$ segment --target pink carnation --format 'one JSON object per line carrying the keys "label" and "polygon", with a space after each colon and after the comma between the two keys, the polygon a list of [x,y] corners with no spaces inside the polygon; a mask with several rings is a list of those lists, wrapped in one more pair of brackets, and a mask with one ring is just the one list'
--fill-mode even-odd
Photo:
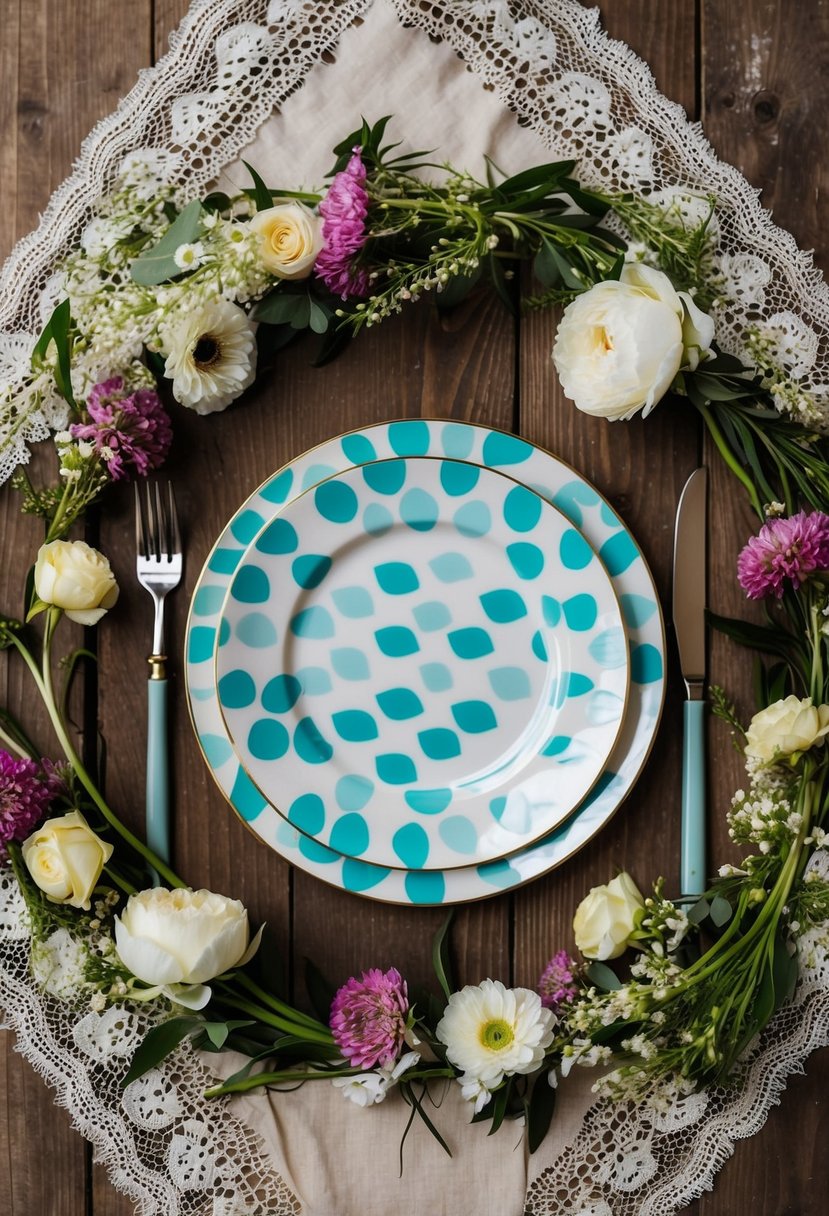
{"label": "pink carnation", "polygon": [[353,1066],[362,1068],[385,1067],[395,1059],[403,1045],[409,1006],[406,984],[396,969],[392,968],[385,972],[375,968],[363,973],[360,979],[353,977],[335,994],[331,1009],[330,1026],[333,1036],[343,1055]]}
{"label": "pink carnation", "polygon": [[800,513],[787,518],[769,520],[761,529],[758,535],[749,540],[739,556],[737,565],[739,582],[749,598],[760,599],[772,595],[781,598],[788,579],[797,590],[812,574],[829,571],[829,516],[820,512]]}
{"label": "pink carnation", "polygon": [[7,856],[6,844],[12,841],[22,842],[45,816],[50,803],[59,791],[59,784],[52,763],[44,761],[43,768],[30,759],[18,759],[5,750],[0,750],[0,860]]}
{"label": "pink carnation", "polygon": [[356,146],[346,168],[335,175],[325,197],[320,204],[319,211],[323,218],[322,231],[324,246],[315,263],[315,272],[331,291],[345,299],[350,296],[367,296],[369,287],[368,271],[353,266],[352,261],[366,243],[367,235],[365,223],[370,200],[365,185],[367,174],[362,161],[361,148]]}
{"label": "pink carnation", "polygon": [[574,975],[577,963],[562,949],[552,957],[546,966],[538,983],[537,990],[541,997],[542,1005],[550,1009],[557,1010],[564,1004],[571,1003],[576,997],[578,990],[574,980]]}
{"label": "pink carnation", "polygon": [[72,424],[69,431],[73,438],[93,443],[97,452],[103,456],[112,480],[129,477],[129,465],[140,475],[145,476],[164,462],[172,440],[172,430],[169,418],[157,393],[151,389],[138,389],[129,394],[125,392],[123,378],[118,376],[93,386],[87,401],[87,411],[91,422]]}

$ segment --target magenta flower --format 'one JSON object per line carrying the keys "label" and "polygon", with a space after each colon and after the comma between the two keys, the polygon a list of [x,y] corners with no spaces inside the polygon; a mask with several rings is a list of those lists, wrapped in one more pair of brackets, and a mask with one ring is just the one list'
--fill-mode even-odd
{"label": "magenta flower", "polygon": [[751,538],[739,555],[737,566],[739,581],[749,599],[760,599],[772,595],[781,598],[787,579],[797,590],[811,575],[829,570],[829,516],[819,512],[801,512],[788,518],[772,519],[765,523],[756,537]]}
{"label": "magenta flower", "polygon": [[104,461],[113,480],[129,477],[130,468],[143,477],[163,463],[172,441],[172,430],[169,418],[155,390],[140,388],[127,394],[122,377],[116,376],[93,387],[87,401],[87,411],[91,422],[73,424],[69,429],[73,438],[91,442]]}
{"label": "magenta flower", "polygon": [[367,235],[365,223],[370,200],[365,185],[367,174],[362,161],[361,148],[356,146],[346,168],[335,175],[325,197],[320,204],[319,211],[323,218],[322,231],[324,246],[315,263],[315,272],[331,291],[345,299],[350,296],[367,296],[369,287],[368,271],[353,266],[353,259],[366,243]]}
{"label": "magenta flower", "polygon": [[539,980],[537,988],[543,1007],[554,1010],[559,1010],[561,1006],[572,1002],[577,995],[578,989],[574,979],[575,970],[577,965],[565,950],[561,950],[552,957],[546,966]]}
{"label": "magenta flower", "polygon": [[330,1026],[333,1036],[343,1055],[353,1066],[363,1068],[386,1067],[394,1060],[403,1045],[409,1006],[406,984],[396,969],[392,968],[385,972],[375,968],[362,973],[361,979],[353,977],[335,994],[331,1009]]}
{"label": "magenta flower", "polygon": [[53,765],[46,771],[35,762],[29,759],[18,759],[0,748],[0,859],[5,860],[7,853],[6,846],[10,841],[24,841],[39,821],[45,817],[48,807],[58,791]]}

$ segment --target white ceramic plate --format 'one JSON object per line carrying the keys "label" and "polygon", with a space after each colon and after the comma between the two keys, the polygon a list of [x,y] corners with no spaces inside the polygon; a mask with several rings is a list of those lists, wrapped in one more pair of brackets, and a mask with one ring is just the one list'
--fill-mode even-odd
{"label": "white ceramic plate", "polygon": [[[515,436],[467,423],[418,419],[379,424],[335,438],[297,457],[254,492],[229,521],[210,554],[195,589],[188,620],[185,655],[188,696],[194,728],[210,771],[229,803],[257,836],[295,866],[333,885],[387,902],[437,905],[473,901],[520,885],[549,871],[586,844],[600,830],[632,788],[652,746],[664,699],[664,628],[652,578],[638,546],[614,511],[578,473],[554,456]],[[502,471],[522,481],[563,512],[600,555],[618,595],[626,627],[631,676],[630,697],[620,736],[600,779],[576,814],[543,839],[499,861],[443,871],[411,871],[379,867],[341,854],[301,833],[266,802],[239,764],[224,727],[214,683],[214,661],[222,609],[231,577],[257,533],[299,494],[347,468],[387,458],[429,455],[468,461]]]}
{"label": "white ceramic plate", "polygon": [[609,577],[590,546],[564,516],[541,497],[502,473],[449,459],[412,457],[375,462],[334,475],[292,501],[251,542],[230,583],[222,617],[225,639],[216,654],[216,683],[227,734],[246,773],[272,806],[308,836],[342,854],[381,866],[429,871],[492,862],[550,833],[578,806],[600,776],[622,725],[630,675],[620,607]]}

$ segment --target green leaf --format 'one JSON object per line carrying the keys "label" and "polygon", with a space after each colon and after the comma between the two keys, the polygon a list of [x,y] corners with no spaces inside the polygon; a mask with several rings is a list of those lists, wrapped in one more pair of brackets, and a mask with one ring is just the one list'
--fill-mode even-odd
{"label": "green leaf", "polygon": [[329,982],[312,960],[305,958],[304,965],[304,976],[309,998],[315,1013],[322,1023],[327,1026],[329,1021],[332,1003],[337,990],[336,986]]}
{"label": "green leaf", "polygon": [[276,288],[257,303],[252,312],[252,319],[258,322],[274,325],[289,324],[294,328],[303,328],[294,324],[294,318],[299,315],[308,313],[307,295],[286,291],[280,288]]}
{"label": "green leaf", "polygon": [[542,1072],[535,1079],[528,1107],[527,1120],[528,1153],[533,1154],[541,1145],[549,1129],[555,1109],[557,1097],[557,1089],[549,1084],[546,1072]]}
{"label": "green leaf", "polygon": [[71,382],[71,353],[70,334],[72,325],[70,301],[66,299],[57,305],[40,335],[32,355],[32,364],[35,369],[42,364],[50,345],[54,341],[57,358],[57,365],[54,370],[54,379],[59,392],[72,407],[76,408]]}
{"label": "green leaf", "polygon": [[799,974],[799,966],[797,953],[790,953],[786,939],[782,933],[778,933],[775,939],[772,963],[772,971],[775,994],[775,1011],[791,999],[794,994]]}
{"label": "green leaf", "polygon": [[709,365],[705,364],[705,372],[700,370],[688,375],[689,380],[693,379],[707,402],[725,402],[738,400],[753,396],[755,390],[750,382],[741,384],[736,381],[726,380],[709,373]]}
{"label": "green leaf", "polygon": [[586,970],[587,977],[593,985],[602,991],[617,991],[623,986],[613,970],[600,961],[592,961]]}
{"label": "green leaf", "polygon": [[729,901],[720,895],[716,895],[711,903],[710,912],[710,918],[714,925],[719,928],[726,924],[731,918],[733,911],[732,907]]}
{"label": "green leaf", "polygon": [[550,245],[550,251],[558,266],[563,281],[566,286],[576,291],[582,291],[584,288],[584,281],[577,275],[576,275],[572,266],[567,259],[554,245]]}
{"label": "green leaf", "polygon": [[733,618],[725,617],[708,611],[705,618],[712,626],[727,636],[747,647],[766,653],[788,657],[792,648],[792,639],[782,631]]}
{"label": "green leaf", "polygon": [[225,212],[230,210],[232,206],[232,202],[230,198],[226,193],[215,191],[207,195],[202,201],[203,209],[209,212]]}
{"label": "green leaf", "polygon": [[454,914],[451,910],[436,933],[432,943],[432,962],[435,974],[448,1002],[451,995],[453,986],[450,978],[451,970],[448,949],[448,933]]}
{"label": "green leaf", "polygon": [[208,1022],[204,1024],[203,1029],[209,1040],[217,1050],[221,1050],[227,1040],[229,1034],[234,1030],[255,1024],[250,1020],[231,1020],[226,1022]]}
{"label": "green leaf", "polygon": [[273,199],[272,193],[256,170],[247,162],[243,160],[242,163],[248,171],[254,184],[254,189],[249,193],[252,195],[257,211],[261,211],[269,209],[272,205]]}
{"label": "green leaf", "polygon": [[698,925],[709,916],[711,908],[708,900],[703,896],[687,911],[687,920],[692,924]]}
{"label": "green leaf", "polygon": [[544,237],[533,263],[533,272],[538,280],[546,287],[555,287],[561,280],[561,273],[558,258],[555,256],[556,252],[548,238]]}
{"label": "green leaf", "polygon": [[534,189],[543,183],[549,183],[550,191],[558,187],[562,180],[566,180],[568,175],[575,166],[576,161],[561,161],[539,165],[520,172],[510,177],[498,184],[497,189],[501,194],[510,195]]}
{"label": "green leaf", "polygon": [[122,1089],[146,1073],[169,1055],[186,1037],[205,1027],[203,1019],[189,1016],[171,1018],[150,1029],[133,1055],[129,1069],[120,1082]]}
{"label": "green leaf", "polygon": [[176,265],[174,254],[181,245],[193,243],[198,234],[201,221],[202,205],[199,200],[193,200],[188,204],[154,247],[133,261],[131,269],[131,275],[134,281],[144,286],[155,286],[181,274],[181,269]]}
{"label": "green leaf", "polygon": [[315,300],[309,294],[308,298],[309,308],[308,325],[314,333],[320,335],[327,332],[332,314],[328,308]]}
{"label": "green leaf", "polygon": [[502,1125],[508,1106],[513,1082],[513,1078],[509,1078],[506,1082],[495,1094],[494,1097],[491,1126],[488,1135],[490,1136],[496,1133]]}

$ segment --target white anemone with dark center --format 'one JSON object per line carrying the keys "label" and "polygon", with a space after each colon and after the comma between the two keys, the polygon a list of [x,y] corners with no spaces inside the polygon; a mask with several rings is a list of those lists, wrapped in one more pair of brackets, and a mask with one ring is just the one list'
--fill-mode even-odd
{"label": "white anemone with dark center", "polygon": [[166,352],[165,376],[172,381],[172,391],[178,402],[202,415],[223,410],[253,382],[256,370],[255,327],[242,308],[226,300],[218,300],[193,311],[168,328],[164,343]]}

